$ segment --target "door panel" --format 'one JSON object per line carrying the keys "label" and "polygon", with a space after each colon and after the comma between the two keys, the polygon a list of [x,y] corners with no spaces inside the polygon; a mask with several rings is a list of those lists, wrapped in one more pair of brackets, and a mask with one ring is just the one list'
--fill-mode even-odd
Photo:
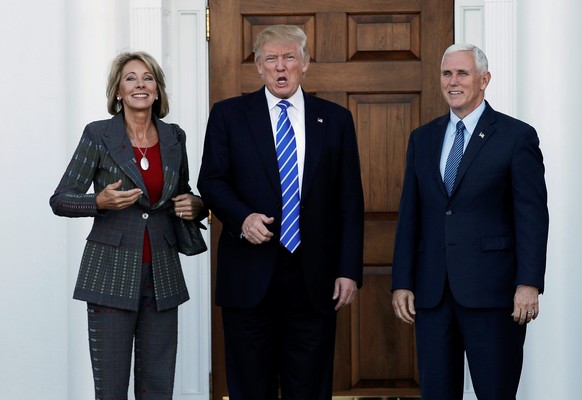
{"label": "door panel", "polygon": [[[364,284],[355,303],[339,313],[334,376],[334,394],[349,396],[395,396],[419,394],[413,328],[396,320],[392,309],[390,292],[393,245],[403,178],[407,142],[411,130],[445,112],[447,108],[440,94],[438,73],[442,51],[453,42],[453,0],[330,0],[308,1],[210,0],[211,37],[210,42],[210,102],[257,90],[262,86],[254,64],[253,44],[257,35],[265,27],[274,24],[293,24],[301,27],[307,33],[311,62],[303,87],[305,91],[347,107],[353,114],[357,132],[365,197],[365,211]],[[213,311],[213,399],[221,399],[227,395],[224,373],[224,358],[220,312],[216,307]],[[215,255],[220,224],[215,217],[212,226],[212,254]]]}

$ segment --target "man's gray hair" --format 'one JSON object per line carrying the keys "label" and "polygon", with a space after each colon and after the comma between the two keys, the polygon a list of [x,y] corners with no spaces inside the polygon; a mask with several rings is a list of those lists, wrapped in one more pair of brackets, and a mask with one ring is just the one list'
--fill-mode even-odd
{"label": "man's gray hair", "polygon": [[441,67],[443,63],[446,56],[452,53],[463,51],[469,51],[473,53],[474,58],[477,70],[481,74],[485,74],[488,70],[488,61],[486,56],[482,50],[476,46],[468,43],[457,43],[448,47],[445,51],[441,63]]}

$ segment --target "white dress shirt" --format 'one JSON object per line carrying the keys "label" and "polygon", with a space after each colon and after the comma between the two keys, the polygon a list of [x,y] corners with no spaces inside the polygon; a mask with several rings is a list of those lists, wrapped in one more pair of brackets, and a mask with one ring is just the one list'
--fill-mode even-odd
{"label": "white dress shirt", "polygon": [[[456,125],[460,119],[450,110],[450,119],[446,130],[441,153],[440,166],[441,177],[444,179],[445,167],[448,156],[453,144],[456,133]],[[464,145],[463,152],[465,151],[472,135],[481,116],[485,109],[485,103],[483,100],[480,105],[463,119],[463,122],[465,126],[464,135]]]}
{"label": "white dress shirt", "polygon": [[[300,195],[301,191],[305,156],[305,107],[303,93],[300,86],[295,94],[286,100],[291,104],[287,110],[288,116],[294,130],[297,152],[299,187]],[[281,108],[276,105],[282,100],[272,95],[265,87],[265,92],[269,109],[273,134],[274,146],[276,142],[276,127]]]}

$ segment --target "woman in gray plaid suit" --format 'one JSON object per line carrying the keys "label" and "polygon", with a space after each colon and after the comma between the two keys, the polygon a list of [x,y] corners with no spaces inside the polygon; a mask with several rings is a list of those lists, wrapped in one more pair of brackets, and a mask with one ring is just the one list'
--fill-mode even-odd
{"label": "woman in gray plaid suit", "polygon": [[[86,301],[88,305],[89,340],[95,388],[95,398],[100,400],[127,399],[132,351],[135,341],[135,399],[159,400],[172,398],[177,346],[177,306],[189,299],[180,263],[171,218],[179,217],[188,220],[205,218],[207,213],[199,196],[192,195],[188,180],[188,167],[185,146],[185,132],[176,125],[160,121],[169,111],[163,72],[157,62],[145,52],[125,52],[116,57],[112,64],[107,85],[107,106],[112,119],[93,122],[86,126],[76,150],[50,202],[54,214],[67,217],[93,217],[94,221],[87,240],[74,293],[74,299]],[[95,193],[86,193],[92,184]],[[180,182],[181,169],[184,182]]]}

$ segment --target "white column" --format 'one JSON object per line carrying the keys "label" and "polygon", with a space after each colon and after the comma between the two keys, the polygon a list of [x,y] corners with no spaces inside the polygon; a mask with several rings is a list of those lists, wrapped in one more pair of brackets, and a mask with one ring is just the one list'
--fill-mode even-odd
{"label": "white column", "polygon": [[582,108],[580,93],[582,86],[582,57],[580,51],[582,4],[579,0],[518,0],[517,62],[519,67],[517,83],[517,115],[537,128],[545,158],[547,184],[549,193],[550,233],[546,279],[546,292],[541,298],[541,316],[529,327],[526,341],[525,362],[519,399],[536,400],[576,398],[580,396],[580,382],[582,375],[582,328],[580,287],[582,283],[582,248],[580,241],[582,234],[582,180],[579,175],[582,170],[582,137],[580,133],[580,115]]}
{"label": "white column", "polygon": [[[80,138],[85,125],[91,121],[111,118],[107,111],[106,96],[107,75],[112,59],[129,46],[128,27],[128,0],[103,0],[94,2],[78,1],[68,1],[66,14],[67,59],[67,130],[61,133],[66,136],[67,146],[62,162],[62,173]],[[68,309],[68,399],[86,399],[92,397],[93,389],[92,373],[88,345],[86,303],[71,299],[86,238],[92,224],[92,218],[80,219],[67,219],[67,257],[66,261],[69,279],[66,294]],[[58,180],[52,183],[56,186]]]}
{"label": "white column", "polygon": [[162,65],[163,63],[163,46],[164,42],[163,38],[166,32],[163,26],[163,15],[168,15],[168,10],[164,8],[169,1],[155,0],[130,0],[130,35],[131,51],[142,50],[146,51],[151,55]]}

